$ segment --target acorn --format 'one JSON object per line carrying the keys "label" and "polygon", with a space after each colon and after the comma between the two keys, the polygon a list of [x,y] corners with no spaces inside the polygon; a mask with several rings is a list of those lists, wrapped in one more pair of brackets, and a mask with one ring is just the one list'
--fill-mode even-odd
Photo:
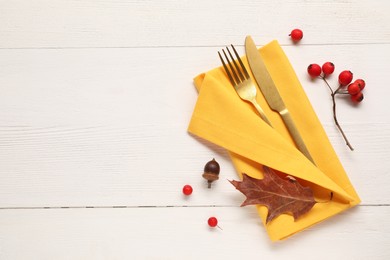
{"label": "acorn", "polygon": [[202,177],[208,181],[208,188],[211,188],[211,183],[214,181],[218,180],[219,178],[220,167],[217,161],[213,158],[211,161],[207,162],[204,168],[204,172],[202,176]]}

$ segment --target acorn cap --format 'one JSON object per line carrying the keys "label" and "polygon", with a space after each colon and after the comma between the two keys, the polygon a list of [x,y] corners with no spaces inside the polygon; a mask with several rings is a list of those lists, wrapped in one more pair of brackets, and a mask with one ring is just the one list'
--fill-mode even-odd
{"label": "acorn cap", "polygon": [[214,181],[219,179],[219,178],[218,174],[211,173],[207,172],[206,172],[201,176],[210,182]]}

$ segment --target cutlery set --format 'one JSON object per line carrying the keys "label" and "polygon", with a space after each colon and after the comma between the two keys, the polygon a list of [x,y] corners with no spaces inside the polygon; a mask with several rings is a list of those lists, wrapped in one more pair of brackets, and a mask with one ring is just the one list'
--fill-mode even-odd
{"label": "cutlery set", "polygon": [[[257,48],[254,42],[250,36],[247,36],[245,40],[245,48],[247,60],[253,76],[266,101],[271,109],[279,114],[288,130],[296,145],[299,150],[314,164],[314,161],[309,152],[291,116],[278,90],[269,73]],[[256,109],[263,120],[272,127],[273,126],[256,100],[257,88],[254,82],[251,78],[241,59],[233,45],[231,45],[236,58],[236,61],[228,47],[227,48],[228,56],[224,50],[222,50],[224,56],[227,62],[225,62],[220,52],[218,52],[221,61],[225,71],[230,81],[240,98],[245,101],[250,102]]]}

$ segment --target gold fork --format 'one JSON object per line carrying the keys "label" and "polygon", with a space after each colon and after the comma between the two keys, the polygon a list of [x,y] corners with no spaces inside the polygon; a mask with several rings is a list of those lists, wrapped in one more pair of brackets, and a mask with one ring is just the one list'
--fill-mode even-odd
{"label": "gold fork", "polygon": [[257,91],[256,86],[253,82],[249,75],[236,50],[232,44],[231,46],[238,61],[239,65],[238,65],[230,51],[228,47],[226,47],[228,53],[230,57],[231,61],[229,59],[224,49],[222,51],[227,62],[228,66],[226,64],[219,51],[218,54],[220,58],[226,73],[230,81],[240,98],[246,101],[251,103],[256,109],[261,117],[265,122],[271,126],[270,122],[266,116],[263,110],[257,102],[256,99]]}

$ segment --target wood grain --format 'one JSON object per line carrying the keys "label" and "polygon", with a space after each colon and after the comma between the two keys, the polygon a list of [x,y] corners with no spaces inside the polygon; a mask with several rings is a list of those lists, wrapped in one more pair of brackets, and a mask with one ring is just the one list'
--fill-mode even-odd
{"label": "wood grain", "polygon": [[[253,1],[161,1],[99,0],[67,1],[63,0],[11,1],[0,0],[0,259],[157,259],[260,258],[283,259],[287,258],[346,259],[390,259],[389,243],[390,177],[390,119],[388,115],[390,90],[386,85],[390,55],[389,1],[305,1],[301,0]],[[244,198],[226,181],[237,176],[225,150],[188,134],[186,130],[198,95],[191,80],[198,74],[220,65],[216,52],[227,44],[235,43],[240,53],[244,53],[243,44],[246,35],[250,35],[261,46],[276,38],[281,43],[351,180],[362,199],[362,205],[311,228],[281,243],[270,243],[254,208],[238,208]],[[337,73],[346,69],[353,71],[355,78],[366,79],[365,99],[358,107],[342,98],[338,99],[338,118],[356,151],[350,153],[333,123],[329,93],[323,82],[309,80],[305,69],[311,63],[322,63],[330,60],[336,64],[336,73],[329,80],[333,87],[337,85]],[[221,165],[221,179],[209,190],[201,176],[204,164],[214,156]],[[293,44],[287,35],[295,26],[304,30],[304,39],[298,44]],[[210,215],[218,216],[223,230],[209,230],[205,222]],[[195,190],[191,197],[181,195],[182,185],[189,183]]]}

